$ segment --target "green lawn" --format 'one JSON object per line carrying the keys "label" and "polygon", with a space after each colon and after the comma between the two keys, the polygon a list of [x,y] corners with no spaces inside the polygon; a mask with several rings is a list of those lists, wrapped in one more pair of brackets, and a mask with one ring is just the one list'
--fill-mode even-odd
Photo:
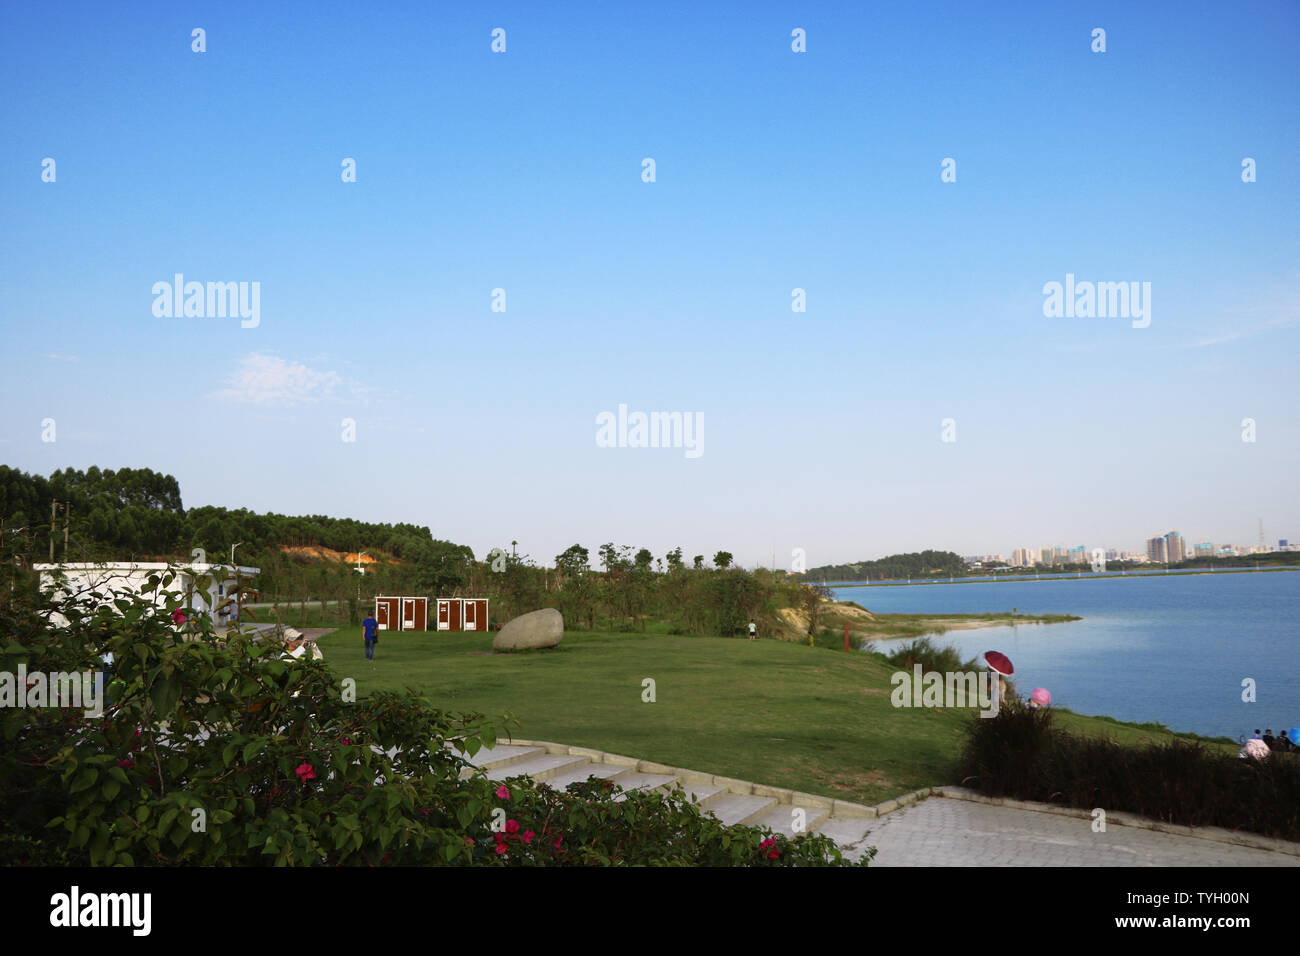
{"label": "green lawn", "polygon": [[[867,655],[767,640],[567,632],[560,648],[526,653],[490,654],[492,634],[382,633],[373,665],[365,660],[360,628],[342,628],[319,641],[327,662],[340,678],[355,677],[359,697],[379,689],[415,689],[446,710],[513,716],[520,722],[514,736],[590,747],[687,768],[872,804],[924,786],[952,783],[968,711],[892,707],[890,699],[892,668]],[[1078,732],[1107,733],[1127,743],[1151,739],[1162,734],[1103,719],[1061,713],[1065,725]],[[656,702],[642,702],[643,679],[655,680]]]}

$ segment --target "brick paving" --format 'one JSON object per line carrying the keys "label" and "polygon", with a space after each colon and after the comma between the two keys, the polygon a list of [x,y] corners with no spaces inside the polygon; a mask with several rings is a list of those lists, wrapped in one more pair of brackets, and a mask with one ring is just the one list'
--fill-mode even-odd
{"label": "brick paving", "polygon": [[1300,857],[1264,850],[1110,823],[1104,833],[1092,833],[1090,819],[995,806],[958,799],[934,797],[861,825],[870,827],[856,849],[846,852],[851,859],[861,855],[861,846],[874,845],[879,849],[872,866],[1134,866],[1157,867],[1198,866],[1300,866]]}

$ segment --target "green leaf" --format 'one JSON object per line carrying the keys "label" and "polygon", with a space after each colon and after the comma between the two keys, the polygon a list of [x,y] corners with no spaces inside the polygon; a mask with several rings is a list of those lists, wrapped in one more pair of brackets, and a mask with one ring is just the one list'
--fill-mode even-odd
{"label": "green leaf", "polygon": [[85,790],[94,785],[98,775],[98,771],[93,768],[84,768],[77,776],[68,793],[76,793]]}
{"label": "green leaf", "polygon": [[166,835],[171,824],[176,818],[179,812],[177,808],[173,808],[164,812],[159,821],[158,828],[158,832],[160,836]]}
{"label": "green leaf", "polygon": [[254,756],[256,756],[263,751],[265,744],[260,738],[250,741],[243,749],[242,756],[245,763],[251,761]]}
{"label": "green leaf", "polygon": [[155,706],[161,715],[171,714],[179,699],[181,686],[178,680],[168,677],[156,682],[153,687],[151,696]]}

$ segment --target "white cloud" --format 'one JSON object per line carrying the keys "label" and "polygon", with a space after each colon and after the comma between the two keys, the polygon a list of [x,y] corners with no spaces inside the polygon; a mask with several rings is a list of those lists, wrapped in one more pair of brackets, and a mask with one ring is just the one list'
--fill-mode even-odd
{"label": "white cloud", "polygon": [[238,368],[227,380],[227,387],[214,393],[213,397],[226,401],[250,404],[271,404],[288,405],[312,403],[327,399],[343,381],[342,377],[333,371],[317,371],[302,363],[288,361],[277,356],[260,353],[253,353],[241,359]]}

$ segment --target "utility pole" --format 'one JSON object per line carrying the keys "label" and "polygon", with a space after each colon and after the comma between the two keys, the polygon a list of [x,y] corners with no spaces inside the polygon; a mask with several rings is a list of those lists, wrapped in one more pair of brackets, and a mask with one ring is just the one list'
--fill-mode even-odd
{"label": "utility pole", "polygon": [[56,519],[59,503],[56,499],[52,501],[51,508],[50,534],[49,545],[49,560],[51,564],[54,562],[54,538]]}

